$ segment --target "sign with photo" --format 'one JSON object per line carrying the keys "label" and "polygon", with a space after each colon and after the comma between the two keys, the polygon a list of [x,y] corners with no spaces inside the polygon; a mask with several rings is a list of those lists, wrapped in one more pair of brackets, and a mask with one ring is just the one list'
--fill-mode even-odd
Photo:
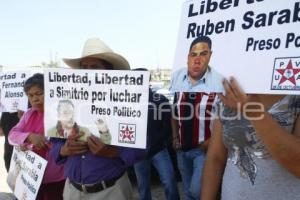
{"label": "sign with photo", "polygon": [[207,36],[212,40],[212,53],[209,65],[214,69],[227,78],[234,76],[238,81],[243,89],[248,93],[287,94],[300,94],[300,53],[299,49],[300,45],[300,2],[295,0],[284,1],[262,0],[209,0],[205,1],[199,0],[188,0],[183,5],[179,33],[173,68],[174,72],[179,69],[187,67],[187,57],[191,43],[196,37]]}
{"label": "sign with photo", "polygon": [[18,147],[14,147],[10,167],[7,178],[7,182],[17,198],[21,200],[31,200],[36,199],[43,177],[47,163],[47,161],[35,153],[29,150],[25,151],[21,151]]}
{"label": "sign with photo", "polygon": [[23,88],[25,82],[30,76],[30,71],[10,71],[8,72],[0,72],[0,83],[1,87],[0,88],[1,90],[0,95],[1,93],[0,100],[0,112],[16,112],[19,110],[26,111],[28,107],[28,100]]}
{"label": "sign with photo", "polygon": [[105,143],[120,146],[140,148],[146,148],[147,123],[149,84],[149,72],[145,71],[107,70],[86,70],[64,69],[49,69],[45,71],[45,112],[45,128],[47,136],[52,137],[66,138],[71,135],[78,134],[83,134],[80,139],[85,140],[92,134],[98,137]]}

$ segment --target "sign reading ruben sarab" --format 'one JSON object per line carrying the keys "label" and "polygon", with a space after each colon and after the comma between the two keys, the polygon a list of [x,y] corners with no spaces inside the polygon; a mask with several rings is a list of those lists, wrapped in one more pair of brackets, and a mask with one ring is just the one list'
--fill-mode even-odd
{"label": "sign reading ruben sarab", "polygon": [[52,137],[66,138],[71,135],[78,134],[84,134],[79,138],[84,141],[92,134],[100,138],[104,143],[113,145],[140,148],[146,148],[146,144],[148,108],[149,84],[149,72],[145,71],[113,70],[86,70],[64,69],[49,69],[45,71],[45,112],[45,125],[46,135]]}
{"label": "sign reading ruben sarab", "polygon": [[8,71],[6,72],[0,72],[0,88],[1,90],[0,95],[1,93],[0,100],[0,112],[16,112],[19,110],[23,110],[23,111],[27,110],[28,106],[28,100],[23,88],[25,82],[30,76],[30,71]]}
{"label": "sign reading ruben sarab", "polygon": [[14,147],[14,148],[11,160],[10,167],[7,178],[7,182],[17,198],[21,200],[32,200],[36,199],[43,177],[47,163],[47,161],[35,153],[29,150],[25,151],[21,151],[18,147]]}
{"label": "sign reading ruben sarab", "polygon": [[212,42],[212,52],[209,65],[225,77],[235,76],[238,81],[247,93],[291,94],[300,94],[300,53],[299,49],[300,45],[300,2],[296,0],[283,1],[265,0],[188,0],[183,5],[177,47],[174,62],[174,71],[187,66],[187,57],[191,43],[196,37],[203,36],[207,36],[211,38]]}

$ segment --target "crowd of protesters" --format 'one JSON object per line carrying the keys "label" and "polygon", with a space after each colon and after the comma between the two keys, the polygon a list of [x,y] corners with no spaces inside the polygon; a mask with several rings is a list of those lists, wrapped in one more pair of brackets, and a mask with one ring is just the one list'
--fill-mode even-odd
{"label": "crowd of protesters", "polygon": [[[6,139],[5,146],[5,165],[8,170],[13,145],[20,146],[23,151],[31,150],[46,159],[48,163],[37,197],[38,200],[57,199],[77,200],[84,199],[92,200],[101,199],[132,200],[132,186],[127,174],[128,167],[133,166],[136,174],[140,200],[151,200],[151,165],[156,168],[165,193],[165,199],[171,200],[180,199],[174,167],[178,167],[183,184],[184,200],[241,199],[300,199],[300,97],[296,95],[282,95],[246,94],[239,85],[235,78],[225,79],[209,65],[212,54],[212,40],[205,35],[192,40],[187,57],[187,66],[173,73],[170,90],[174,96],[173,106],[164,96],[149,90],[147,141],[146,149],[140,149],[114,146],[106,143],[100,138],[90,135],[85,142],[79,139],[83,133],[73,134],[65,138],[46,138],[44,132],[44,78],[42,74],[35,74],[24,83],[24,90],[31,106],[25,113],[2,113],[1,127]],[[111,50],[104,42],[97,38],[90,38],[84,45],[81,57],[73,59],[63,59],[66,64],[74,69],[130,70],[130,65],[124,57]],[[73,121],[53,131],[65,130],[76,131],[76,123]],[[170,142],[176,153],[176,166],[174,166],[168,148]],[[155,117],[159,113],[163,113],[163,117]]]}

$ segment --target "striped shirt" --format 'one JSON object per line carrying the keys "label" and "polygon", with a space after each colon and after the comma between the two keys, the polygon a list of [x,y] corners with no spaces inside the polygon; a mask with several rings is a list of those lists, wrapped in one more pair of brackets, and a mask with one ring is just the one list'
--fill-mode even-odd
{"label": "striped shirt", "polygon": [[178,70],[173,73],[170,87],[170,91],[175,94],[174,101],[176,104],[176,109],[177,117],[179,128],[179,137],[182,150],[188,150],[197,147],[198,144],[210,138],[212,125],[211,121],[211,114],[216,104],[217,98],[216,93],[221,93],[225,91],[222,84],[223,76],[211,67],[208,68],[206,72],[201,79],[199,79],[196,83],[192,84],[189,79],[188,74],[188,68],[182,68]]}
{"label": "striped shirt", "polygon": [[211,129],[212,125],[211,121],[212,115],[213,110],[216,105],[217,97],[216,93],[192,92],[176,92],[174,99],[174,104],[177,106],[175,111],[178,122],[179,128],[179,139],[181,146],[182,150],[189,150],[196,147],[200,143],[210,138],[211,134]]}

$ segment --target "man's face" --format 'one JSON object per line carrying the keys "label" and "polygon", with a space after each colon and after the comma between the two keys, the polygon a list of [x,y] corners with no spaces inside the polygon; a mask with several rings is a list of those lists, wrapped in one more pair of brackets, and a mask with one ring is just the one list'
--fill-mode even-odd
{"label": "man's face", "polygon": [[58,112],[58,119],[63,122],[73,121],[71,120],[73,120],[74,110],[73,106],[67,103],[64,103],[60,105]]}
{"label": "man's face", "polygon": [[100,59],[91,57],[86,57],[81,60],[81,65],[80,63],[81,69],[106,69],[105,65]]}
{"label": "man's face", "polygon": [[201,79],[202,77],[205,73],[208,67],[208,66],[212,52],[207,43],[201,42],[194,45],[188,55],[188,73],[190,78],[196,81]]}

